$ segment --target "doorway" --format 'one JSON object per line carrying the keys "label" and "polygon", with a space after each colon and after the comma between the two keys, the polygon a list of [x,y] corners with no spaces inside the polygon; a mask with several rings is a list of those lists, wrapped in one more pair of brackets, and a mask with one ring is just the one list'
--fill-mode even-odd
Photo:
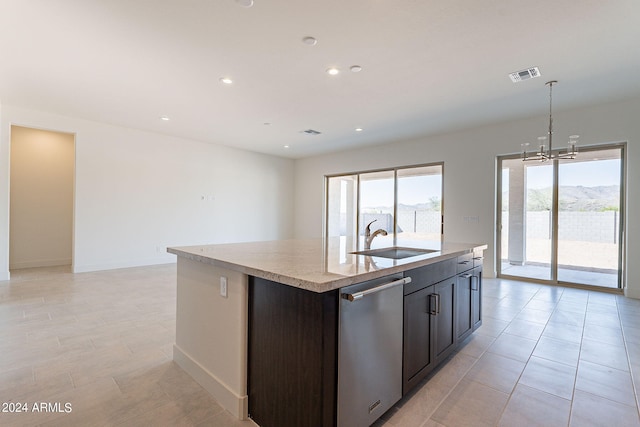
{"label": "doorway", "polygon": [[14,270],[39,267],[73,266],[73,222],[75,155],[75,136],[70,134],[11,125],[10,185],[9,269]]}
{"label": "doorway", "polygon": [[546,282],[613,289],[622,289],[624,221],[624,143],[604,146],[584,148],[575,160],[556,160],[548,162],[524,162],[515,156],[506,156],[498,159],[499,174],[498,179],[498,276]]}

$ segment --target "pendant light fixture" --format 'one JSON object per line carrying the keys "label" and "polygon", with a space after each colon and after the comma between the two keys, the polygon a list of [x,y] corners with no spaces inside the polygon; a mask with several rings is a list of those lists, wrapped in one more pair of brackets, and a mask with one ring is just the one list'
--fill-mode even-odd
{"label": "pendant light fixture", "polygon": [[[558,82],[556,80],[552,80],[545,83],[549,86],[549,126],[547,136],[538,137],[538,145],[539,147],[537,152],[528,152],[527,149],[530,144],[526,143],[522,144],[522,161],[539,161],[543,162],[556,159],[575,159],[578,151],[577,146],[578,135],[570,135],[568,142],[568,146],[566,150],[553,150],[553,128],[552,105],[552,86]],[[548,139],[548,146],[545,144]]]}

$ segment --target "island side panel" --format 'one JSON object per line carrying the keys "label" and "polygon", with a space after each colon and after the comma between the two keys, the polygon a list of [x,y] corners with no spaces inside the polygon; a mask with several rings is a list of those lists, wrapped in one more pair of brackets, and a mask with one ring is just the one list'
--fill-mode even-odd
{"label": "island side panel", "polygon": [[[178,256],[177,267],[177,285],[176,342],[174,349],[174,361],[195,379],[227,410],[239,419],[246,419],[248,408],[247,381],[247,330],[248,278],[245,274]],[[220,277],[227,277],[227,298],[220,295]]]}
{"label": "island side panel", "polygon": [[338,312],[337,291],[318,293],[300,289],[259,278],[251,277],[249,284],[250,293],[249,308],[249,416],[262,427],[289,426],[304,427],[335,426],[336,420],[337,354],[337,318]]}

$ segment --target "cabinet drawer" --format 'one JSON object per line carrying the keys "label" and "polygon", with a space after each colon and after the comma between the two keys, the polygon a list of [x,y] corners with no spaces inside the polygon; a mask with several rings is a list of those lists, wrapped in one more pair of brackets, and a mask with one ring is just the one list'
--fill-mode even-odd
{"label": "cabinet drawer", "polygon": [[443,261],[406,271],[404,275],[412,279],[411,283],[404,285],[404,296],[422,289],[426,287],[456,275],[456,268],[457,258],[452,258]]}
{"label": "cabinet drawer", "polygon": [[457,260],[456,269],[456,273],[460,273],[470,269],[473,268],[473,253],[469,253],[462,255],[458,256]]}
{"label": "cabinet drawer", "polygon": [[484,250],[477,250],[473,252],[473,267],[479,267],[483,266],[483,262],[484,256],[483,257]]}

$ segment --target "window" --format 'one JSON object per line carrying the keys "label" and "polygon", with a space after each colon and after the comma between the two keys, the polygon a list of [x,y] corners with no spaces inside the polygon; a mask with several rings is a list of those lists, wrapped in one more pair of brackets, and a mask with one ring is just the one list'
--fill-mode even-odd
{"label": "window", "polygon": [[372,222],[371,230],[383,229],[388,233],[386,237],[381,236],[375,240],[386,243],[376,246],[385,246],[397,244],[398,239],[407,240],[419,239],[440,240],[442,235],[442,225],[443,163],[436,164],[396,168],[384,170],[369,171],[326,177],[326,204],[325,229],[327,237],[340,237],[343,243],[350,249],[356,250],[361,248],[366,226]]}

